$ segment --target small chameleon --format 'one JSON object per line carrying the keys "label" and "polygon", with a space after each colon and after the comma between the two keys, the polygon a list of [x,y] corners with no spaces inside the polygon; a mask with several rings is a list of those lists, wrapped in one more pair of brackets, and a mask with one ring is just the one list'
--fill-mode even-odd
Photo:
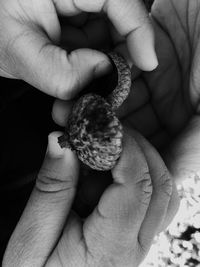
{"label": "small chameleon", "polygon": [[121,105],[128,96],[131,88],[131,71],[124,58],[117,53],[111,51],[108,55],[116,67],[118,78],[118,82],[116,87],[106,98],[94,93],[89,93],[82,96],[76,101],[72,108],[71,112],[67,121],[64,135],[63,135],[58,138],[58,142],[62,148],[67,147],[76,152],[77,156],[83,163],[96,170],[107,171],[114,167],[121,154],[122,150],[123,128],[115,113],[115,112]]}

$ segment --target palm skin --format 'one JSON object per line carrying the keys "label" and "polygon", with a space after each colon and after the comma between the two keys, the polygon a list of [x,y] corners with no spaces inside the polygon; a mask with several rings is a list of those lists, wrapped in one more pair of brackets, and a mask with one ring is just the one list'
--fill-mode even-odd
{"label": "palm skin", "polygon": [[200,1],[181,0],[156,0],[153,5],[152,10],[152,19],[155,31],[156,39],[156,47],[159,63],[157,69],[151,72],[141,73],[133,80],[133,88],[129,97],[119,111],[119,115],[125,123],[137,129],[154,144],[163,156],[176,181],[179,182],[184,178],[199,174],[200,170],[199,160],[200,154],[200,145],[199,141],[200,137],[199,99],[200,87],[200,78],[199,74],[200,66],[200,54],[199,56],[200,45],[199,34],[200,30],[199,21]]}
{"label": "palm skin", "polygon": [[[200,1],[192,1],[188,6],[188,1],[184,0],[175,0],[171,1],[161,0],[156,0],[152,8],[152,21],[155,32],[155,41],[159,65],[156,70],[149,72],[142,72],[132,66],[133,82],[132,89],[128,98],[118,111],[118,115],[123,123],[137,130],[144,136],[157,148],[176,181],[179,182],[182,178],[192,174],[198,174],[200,168],[198,162],[200,151],[198,139],[198,120],[197,111],[198,95],[195,94],[197,86],[198,80],[195,80],[195,74],[198,70],[198,38],[188,40],[187,33],[194,37],[199,27],[195,27],[191,20],[190,31],[186,25],[189,21],[186,13],[194,22],[198,15],[198,10],[197,5]],[[68,49],[73,49],[84,46],[100,49],[108,50],[113,48],[123,54],[127,61],[131,64],[124,40],[115,30],[103,16],[97,16],[93,13],[90,18],[83,17],[87,15],[83,14],[74,18],[70,21],[72,34],[68,35],[65,33],[70,31],[69,24],[63,24],[62,45]],[[104,190],[108,185],[108,180],[102,175],[96,175],[96,180],[88,178],[88,183],[84,182],[80,191],[80,195],[84,195],[82,198],[94,208]],[[67,116],[71,105],[69,101],[65,102],[58,100],[55,103],[52,114],[55,121],[61,126],[65,126]],[[79,31],[74,31],[74,26],[78,25],[88,35],[85,40]],[[96,20],[95,28],[89,27],[90,23]]]}

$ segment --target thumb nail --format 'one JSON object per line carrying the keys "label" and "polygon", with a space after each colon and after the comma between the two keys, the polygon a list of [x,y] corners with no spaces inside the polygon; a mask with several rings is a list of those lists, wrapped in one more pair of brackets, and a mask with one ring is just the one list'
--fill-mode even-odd
{"label": "thumb nail", "polygon": [[99,77],[112,71],[113,68],[111,62],[110,64],[109,60],[104,60],[102,61],[96,65],[95,70],[94,68],[94,73],[95,77]]}
{"label": "thumb nail", "polygon": [[46,156],[48,156],[52,158],[59,158],[63,157],[66,151],[66,148],[61,148],[58,142],[58,137],[59,137],[64,134],[61,132],[53,132],[49,134],[48,139],[48,144],[46,154]]}

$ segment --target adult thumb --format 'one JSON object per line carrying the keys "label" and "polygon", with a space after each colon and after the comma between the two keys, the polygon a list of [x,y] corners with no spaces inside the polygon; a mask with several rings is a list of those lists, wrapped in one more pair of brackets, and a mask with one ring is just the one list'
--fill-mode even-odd
{"label": "adult thumb", "polygon": [[67,149],[61,149],[57,142],[57,138],[61,133],[55,132],[49,135],[49,142],[46,157],[37,178],[35,186],[25,209],[17,226],[12,235],[7,247],[4,257],[3,266],[44,266],[44,264],[50,255],[58,240],[69,213],[75,192],[79,169],[78,160],[71,150]]}

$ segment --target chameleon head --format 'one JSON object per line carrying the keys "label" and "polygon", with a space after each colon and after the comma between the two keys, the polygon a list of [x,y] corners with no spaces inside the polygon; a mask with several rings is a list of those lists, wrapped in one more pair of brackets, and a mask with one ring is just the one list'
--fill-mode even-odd
{"label": "chameleon head", "polygon": [[121,124],[115,114],[115,110],[121,105],[128,95],[131,84],[131,73],[129,68],[123,58],[122,58],[117,54],[111,53],[110,57],[116,65],[118,73],[118,85],[108,97],[104,98],[99,95],[93,93],[84,95],[80,97],[73,107],[70,115],[66,124],[65,134],[57,139],[61,147],[68,147],[76,152],[79,159],[87,165],[96,170],[106,171],[113,168],[119,158],[122,151],[122,147],[123,129]]}

